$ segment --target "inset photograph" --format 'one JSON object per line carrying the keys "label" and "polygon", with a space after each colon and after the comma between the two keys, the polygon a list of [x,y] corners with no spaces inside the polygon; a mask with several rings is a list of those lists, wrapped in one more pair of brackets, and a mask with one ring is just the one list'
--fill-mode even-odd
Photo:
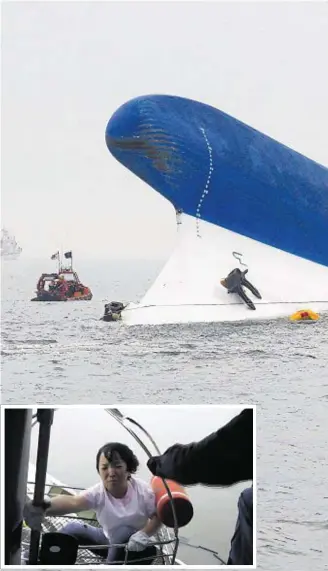
{"label": "inset photograph", "polygon": [[255,527],[252,520],[256,520],[256,436],[255,407],[248,405],[182,405],[170,406],[138,405],[109,407],[64,405],[53,408],[6,406],[1,409],[2,444],[1,449],[1,516],[2,568],[9,566],[53,566],[66,568],[78,566],[93,568],[98,565],[181,566],[218,567],[228,565],[256,567]]}

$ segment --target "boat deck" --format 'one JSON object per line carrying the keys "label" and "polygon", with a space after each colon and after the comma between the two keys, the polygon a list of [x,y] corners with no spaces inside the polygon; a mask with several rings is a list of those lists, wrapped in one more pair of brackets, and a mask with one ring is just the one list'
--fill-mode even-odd
{"label": "boat deck", "polygon": [[[72,516],[51,516],[45,518],[42,527],[42,534],[50,532],[58,532],[67,524],[73,521],[83,523],[97,527],[99,527],[97,520],[87,518]],[[105,565],[105,558],[92,552],[92,551],[80,545],[78,552],[78,554],[75,565]],[[160,543],[166,540],[162,537],[158,536],[159,547],[157,547],[158,555],[155,560],[153,560],[152,565],[171,565],[171,553],[170,544],[164,545],[162,550]],[[22,563],[27,565],[28,561],[31,529],[24,525],[22,535]],[[129,564],[133,564],[133,560],[130,560]],[[172,539],[172,544],[175,542]],[[137,564],[138,560],[134,563]],[[114,564],[115,562],[110,563]]]}

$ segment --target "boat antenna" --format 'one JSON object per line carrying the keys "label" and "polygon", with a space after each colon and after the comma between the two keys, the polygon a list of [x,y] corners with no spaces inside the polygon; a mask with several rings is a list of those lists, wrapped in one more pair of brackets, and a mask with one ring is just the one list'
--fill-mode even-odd
{"label": "boat antenna", "polygon": [[62,259],[63,261],[63,243],[61,240],[60,246],[59,263],[59,269],[58,273],[60,273],[60,271],[63,266]]}
{"label": "boat antenna", "polygon": [[[133,437],[139,444],[145,452],[150,459],[153,455],[145,444],[140,438],[126,423],[130,423],[136,425],[149,439],[153,445],[157,453],[161,454],[159,447],[151,436],[143,426],[136,421],[130,417],[124,416],[119,409],[113,408],[105,409],[105,411],[115,418]],[[178,549],[179,543],[179,531],[177,517],[174,503],[172,494],[170,489],[165,479],[161,478],[166,490],[171,503],[172,512],[173,518],[174,529],[175,543],[172,556],[172,560],[171,565],[174,565]]]}
{"label": "boat antenna", "polygon": [[[44,499],[44,495],[46,482],[50,437],[54,414],[54,409],[38,409],[36,415],[37,422],[39,422],[39,432],[36,463],[35,482],[33,502],[34,505],[42,505]],[[41,530],[31,530],[29,557],[29,565],[37,565],[38,563],[39,543],[40,545]]]}

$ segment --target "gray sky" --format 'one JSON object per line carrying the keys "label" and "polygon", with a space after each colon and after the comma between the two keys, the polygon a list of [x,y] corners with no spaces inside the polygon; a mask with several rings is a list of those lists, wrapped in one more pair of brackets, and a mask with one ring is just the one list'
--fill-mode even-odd
{"label": "gray sky", "polygon": [[175,241],[175,219],[173,207],[163,198],[112,158],[105,145],[104,132],[108,120],[117,107],[135,96],[152,93],[165,93],[193,98],[221,109],[323,164],[328,165],[328,148],[326,134],[328,118],[328,80],[326,71],[328,47],[328,3],[281,3],[95,2],[75,2],[5,3],[2,8],[2,224],[13,230],[27,255],[47,257],[60,246],[74,250],[75,258],[167,258]]}

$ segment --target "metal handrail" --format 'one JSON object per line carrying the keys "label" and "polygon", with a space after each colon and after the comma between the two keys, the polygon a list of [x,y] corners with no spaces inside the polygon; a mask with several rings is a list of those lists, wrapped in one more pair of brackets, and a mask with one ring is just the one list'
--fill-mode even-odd
{"label": "metal handrail", "polygon": [[[116,548],[124,548],[125,554],[124,560],[124,564],[126,564],[128,560],[128,556],[129,552],[134,551],[128,549],[128,542],[124,543],[111,543],[100,545],[102,544],[80,545],[77,547],[78,551],[90,551],[94,552],[98,550],[100,551],[105,549]],[[162,545],[166,545],[174,542],[175,538],[167,541],[158,541],[150,542],[146,547],[150,547],[152,546],[157,547]],[[145,561],[153,560],[160,556],[163,560],[167,559],[171,559],[171,555],[167,554],[161,554],[156,556],[153,555],[141,558]],[[122,564],[122,560],[117,561],[113,560],[115,561],[111,561],[111,565],[118,564]],[[130,564],[134,562],[140,563],[140,559],[129,559]],[[169,563],[171,565],[173,564],[170,560]],[[40,532],[40,536],[43,534]]]}
{"label": "metal handrail", "polygon": [[[108,413],[114,418],[130,433],[143,449],[150,459],[153,455],[144,443],[134,431],[126,425],[125,421],[129,422],[136,425],[149,439],[153,445],[157,453],[157,454],[161,454],[160,450],[158,446],[154,440],[144,427],[136,421],[130,417],[124,416],[118,409],[113,408],[109,409],[103,409]],[[176,558],[179,545],[179,531],[177,517],[174,503],[172,494],[170,489],[165,479],[161,478],[164,485],[170,501],[172,510],[173,519],[174,527],[175,543],[172,556],[172,564],[173,566]]]}

